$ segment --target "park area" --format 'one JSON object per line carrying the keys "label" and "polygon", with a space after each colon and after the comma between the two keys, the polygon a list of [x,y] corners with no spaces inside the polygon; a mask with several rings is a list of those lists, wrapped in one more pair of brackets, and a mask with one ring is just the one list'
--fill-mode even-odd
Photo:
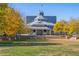
{"label": "park area", "polygon": [[[1,3],[0,6],[0,56],[79,56],[79,17],[78,19],[76,18],[69,18],[69,21],[66,20],[68,19],[63,20],[63,16],[60,20],[61,21],[57,21],[56,17],[58,16],[56,15],[55,19],[50,17],[54,17],[49,15],[54,13],[48,13],[50,12],[46,13],[49,14],[46,18],[43,16],[43,12],[40,12],[38,17],[37,15],[33,16],[32,17],[34,17],[33,22],[31,23],[29,22],[28,24],[27,19],[26,19],[28,15],[25,15],[25,16],[21,15],[20,9],[17,10],[17,9],[19,7],[23,5],[17,4],[17,6],[19,6],[17,7],[15,6],[16,4],[14,4],[14,7],[16,7],[16,8],[13,8],[11,5],[12,4],[5,3]],[[26,9],[23,9],[23,7],[21,7],[21,9],[25,10],[29,9],[28,8],[27,9],[26,6],[28,5],[24,4],[25,7],[24,8],[26,8]],[[30,19],[28,20],[32,21],[31,18],[31,16],[29,17]],[[25,14],[24,12],[26,11],[22,11],[22,13]],[[39,8],[41,8],[37,6],[38,5],[33,5],[36,6]],[[50,22],[48,21],[46,20],[50,20]],[[31,5],[30,8],[32,8]],[[52,11],[54,9],[53,7]],[[48,9],[50,10],[49,7]],[[59,13],[59,8],[58,11]],[[51,21],[54,20],[56,21]],[[51,4],[50,6],[52,6]],[[66,9],[68,9],[67,7]],[[33,11],[32,9],[31,11]],[[23,17],[24,17],[25,17],[24,19]]]}
{"label": "park area", "polygon": [[40,39],[30,38],[32,39],[28,39],[25,41],[21,40],[23,41],[0,41],[0,55],[3,56],[79,56],[79,40],[78,39],[76,40],[72,40],[60,38],[58,39],[52,38],[42,39],[38,38]]}

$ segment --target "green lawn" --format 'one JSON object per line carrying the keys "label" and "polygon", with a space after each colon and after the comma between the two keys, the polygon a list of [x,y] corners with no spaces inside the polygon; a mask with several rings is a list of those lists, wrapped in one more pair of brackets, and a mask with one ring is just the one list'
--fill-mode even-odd
{"label": "green lawn", "polygon": [[[20,46],[16,44],[16,45],[9,46],[8,44],[6,47],[4,44],[3,46],[0,46],[0,55],[5,55],[5,56],[79,56],[79,40],[76,41],[69,41],[69,40],[52,40],[52,41],[48,41],[48,43],[45,42],[38,42],[38,44],[36,43],[35,45],[33,42],[31,42],[29,44],[31,44],[31,45]],[[22,42],[14,42],[12,44],[15,44],[15,43],[23,43],[24,42],[25,44],[27,44],[27,42],[23,41]],[[45,44],[42,44],[41,45],[39,43],[45,43]],[[48,44],[48,43],[51,43],[51,44]],[[10,42],[9,44],[11,44]],[[59,42],[60,44],[58,44]],[[31,44],[32,43],[32,44]],[[34,44],[34,45],[33,44]]]}

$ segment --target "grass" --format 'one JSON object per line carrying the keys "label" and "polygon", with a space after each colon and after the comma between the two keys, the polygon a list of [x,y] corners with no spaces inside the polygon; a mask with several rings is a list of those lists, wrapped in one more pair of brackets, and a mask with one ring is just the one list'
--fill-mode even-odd
{"label": "grass", "polygon": [[[16,41],[15,43],[15,41],[11,43],[11,42],[8,44],[12,44],[19,43],[19,44],[23,43],[27,44],[24,46],[20,46],[16,44],[17,45],[14,45],[10,46],[8,45],[4,46],[6,45],[0,46],[0,55],[5,56],[79,56],[79,40],[75,41],[73,41],[62,39],[58,40],[60,39],[56,39],[54,40],[53,38],[53,40],[46,42],[29,42],[29,43],[26,41]],[[7,42],[3,43],[2,41],[3,44],[7,44],[9,42],[5,43]],[[29,44],[31,45],[26,45]],[[1,44],[1,41],[0,43]]]}

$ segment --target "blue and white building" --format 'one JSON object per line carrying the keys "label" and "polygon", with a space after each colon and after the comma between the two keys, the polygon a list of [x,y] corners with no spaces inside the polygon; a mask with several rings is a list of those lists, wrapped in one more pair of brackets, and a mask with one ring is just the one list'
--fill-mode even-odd
{"label": "blue and white building", "polygon": [[[38,16],[27,16],[26,18],[29,28],[32,29],[33,33],[33,34],[38,35],[48,35],[52,33],[52,29],[54,25],[56,22],[56,16],[44,16],[44,12],[41,11],[41,13],[40,11]],[[30,21],[30,22],[29,23],[29,21]]]}

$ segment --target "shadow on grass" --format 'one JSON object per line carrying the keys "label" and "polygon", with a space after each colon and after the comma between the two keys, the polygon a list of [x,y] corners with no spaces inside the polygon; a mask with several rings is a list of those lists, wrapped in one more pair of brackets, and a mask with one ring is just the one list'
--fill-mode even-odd
{"label": "shadow on grass", "polygon": [[41,46],[54,45],[61,45],[61,43],[55,43],[47,42],[49,41],[45,38],[36,38],[30,37],[32,38],[28,37],[19,37],[21,38],[16,38],[18,39],[14,41],[10,40],[12,41],[2,41],[0,42],[0,46]]}
{"label": "shadow on grass", "polygon": [[0,45],[1,47],[4,46],[41,46],[54,45],[61,45],[61,43],[55,43],[43,42],[15,42],[17,43],[13,42],[3,42],[1,43],[0,41]]}

